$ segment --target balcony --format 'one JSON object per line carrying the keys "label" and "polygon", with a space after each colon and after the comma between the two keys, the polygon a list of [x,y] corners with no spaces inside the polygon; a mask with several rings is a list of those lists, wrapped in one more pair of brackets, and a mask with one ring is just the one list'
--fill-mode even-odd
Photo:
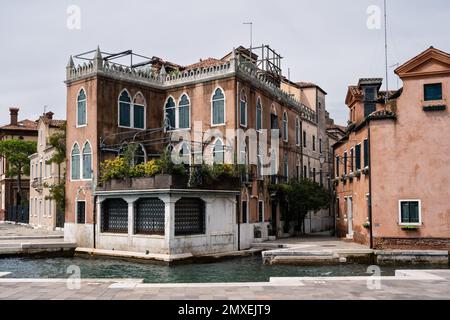
{"label": "balcony", "polygon": [[41,192],[42,192],[43,188],[43,185],[42,178],[34,178],[31,182],[31,187],[35,189],[36,191]]}

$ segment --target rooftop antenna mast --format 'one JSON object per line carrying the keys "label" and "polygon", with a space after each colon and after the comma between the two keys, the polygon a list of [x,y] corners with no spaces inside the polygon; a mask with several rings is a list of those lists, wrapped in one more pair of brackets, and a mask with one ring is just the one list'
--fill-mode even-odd
{"label": "rooftop antenna mast", "polygon": [[253,29],[252,31],[253,22],[245,22],[242,24],[247,25],[251,26],[250,27],[250,59],[252,59],[252,48],[253,38],[252,40],[253,36]]}
{"label": "rooftop antenna mast", "polygon": [[385,63],[386,83],[386,87],[385,104],[387,104],[389,97],[389,88],[388,69],[388,52],[387,33],[387,0],[384,0],[384,27],[385,25],[384,32],[385,52]]}

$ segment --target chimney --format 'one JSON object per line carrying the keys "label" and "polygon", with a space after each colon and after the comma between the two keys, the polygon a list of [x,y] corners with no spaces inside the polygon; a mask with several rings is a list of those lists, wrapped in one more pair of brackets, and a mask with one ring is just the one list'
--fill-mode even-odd
{"label": "chimney", "polygon": [[12,107],[8,110],[10,110],[10,124],[13,125],[17,125],[18,123],[18,116],[19,108]]}
{"label": "chimney", "polygon": [[50,120],[54,119],[53,118],[54,113],[50,111],[44,114],[45,118],[49,119]]}

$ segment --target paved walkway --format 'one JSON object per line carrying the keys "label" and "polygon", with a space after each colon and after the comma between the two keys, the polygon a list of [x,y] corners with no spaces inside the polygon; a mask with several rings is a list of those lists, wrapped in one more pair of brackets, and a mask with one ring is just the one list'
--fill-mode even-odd
{"label": "paved walkway", "polygon": [[68,251],[71,252],[75,249],[76,245],[75,243],[69,243],[64,241],[63,231],[52,231],[41,229],[35,229],[30,226],[6,223],[0,223],[0,256],[4,255],[37,254],[50,252],[54,253],[60,251],[64,253]]}
{"label": "paved walkway", "polygon": [[8,237],[26,237],[51,236],[63,236],[63,231],[55,230],[57,231],[52,231],[41,229],[36,229],[30,226],[16,224],[6,223],[0,223],[0,239]]}
{"label": "paved walkway", "polygon": [[[146,284],[138,280],[111,280],[85,279],[81,281],[79,289],[70,289],[66,279],[12,279],[0,278],[0,299],[51,299],[55,300],[70,299],[82,299],[86,300],[99,299],[105,300],[114,299],[146,299],[209,300],[213,299],[228,300],[278,300],[329,299],[344,300],[363,299],[367,300],[386,299],[392,300],[397,299],[405,300],[414,299],[441,299],[450,300],[450,270],[414,271],[403,270],[397,273],[395,277],[346,277],[324,278],[271,278],[270,282],[263,283],[181,284]],[[69,285],[75,285],[72,281]]]}

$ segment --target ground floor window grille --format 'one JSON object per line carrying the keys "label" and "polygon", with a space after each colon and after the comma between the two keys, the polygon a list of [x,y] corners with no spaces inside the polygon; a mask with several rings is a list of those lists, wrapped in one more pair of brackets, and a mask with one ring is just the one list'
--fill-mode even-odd
{"label": "ground floor window grille", "polygon": [[165,203],[158,198],[143,198],[136,201],[135,206],[135,234],[155,234],[164,235],[165,225]]}
{"label": "ground floor window grille", "polygon": [[108,199],[103,202],[102,206],[101,223],[101,232],[118,233],[128,233],[128,203],[122,199]]}
{"label": "ground floor window grille", "polygon": [[77,223],[80,224],[84,224],[85,222],[85,214],[86,202],[84,201],[77,201]]}
{"label": "ground floor window grille", "polygon": [[175,203],[175,236],[184,235],[205,234],[205,203],[201,199],[197,198],[182,198]]}

